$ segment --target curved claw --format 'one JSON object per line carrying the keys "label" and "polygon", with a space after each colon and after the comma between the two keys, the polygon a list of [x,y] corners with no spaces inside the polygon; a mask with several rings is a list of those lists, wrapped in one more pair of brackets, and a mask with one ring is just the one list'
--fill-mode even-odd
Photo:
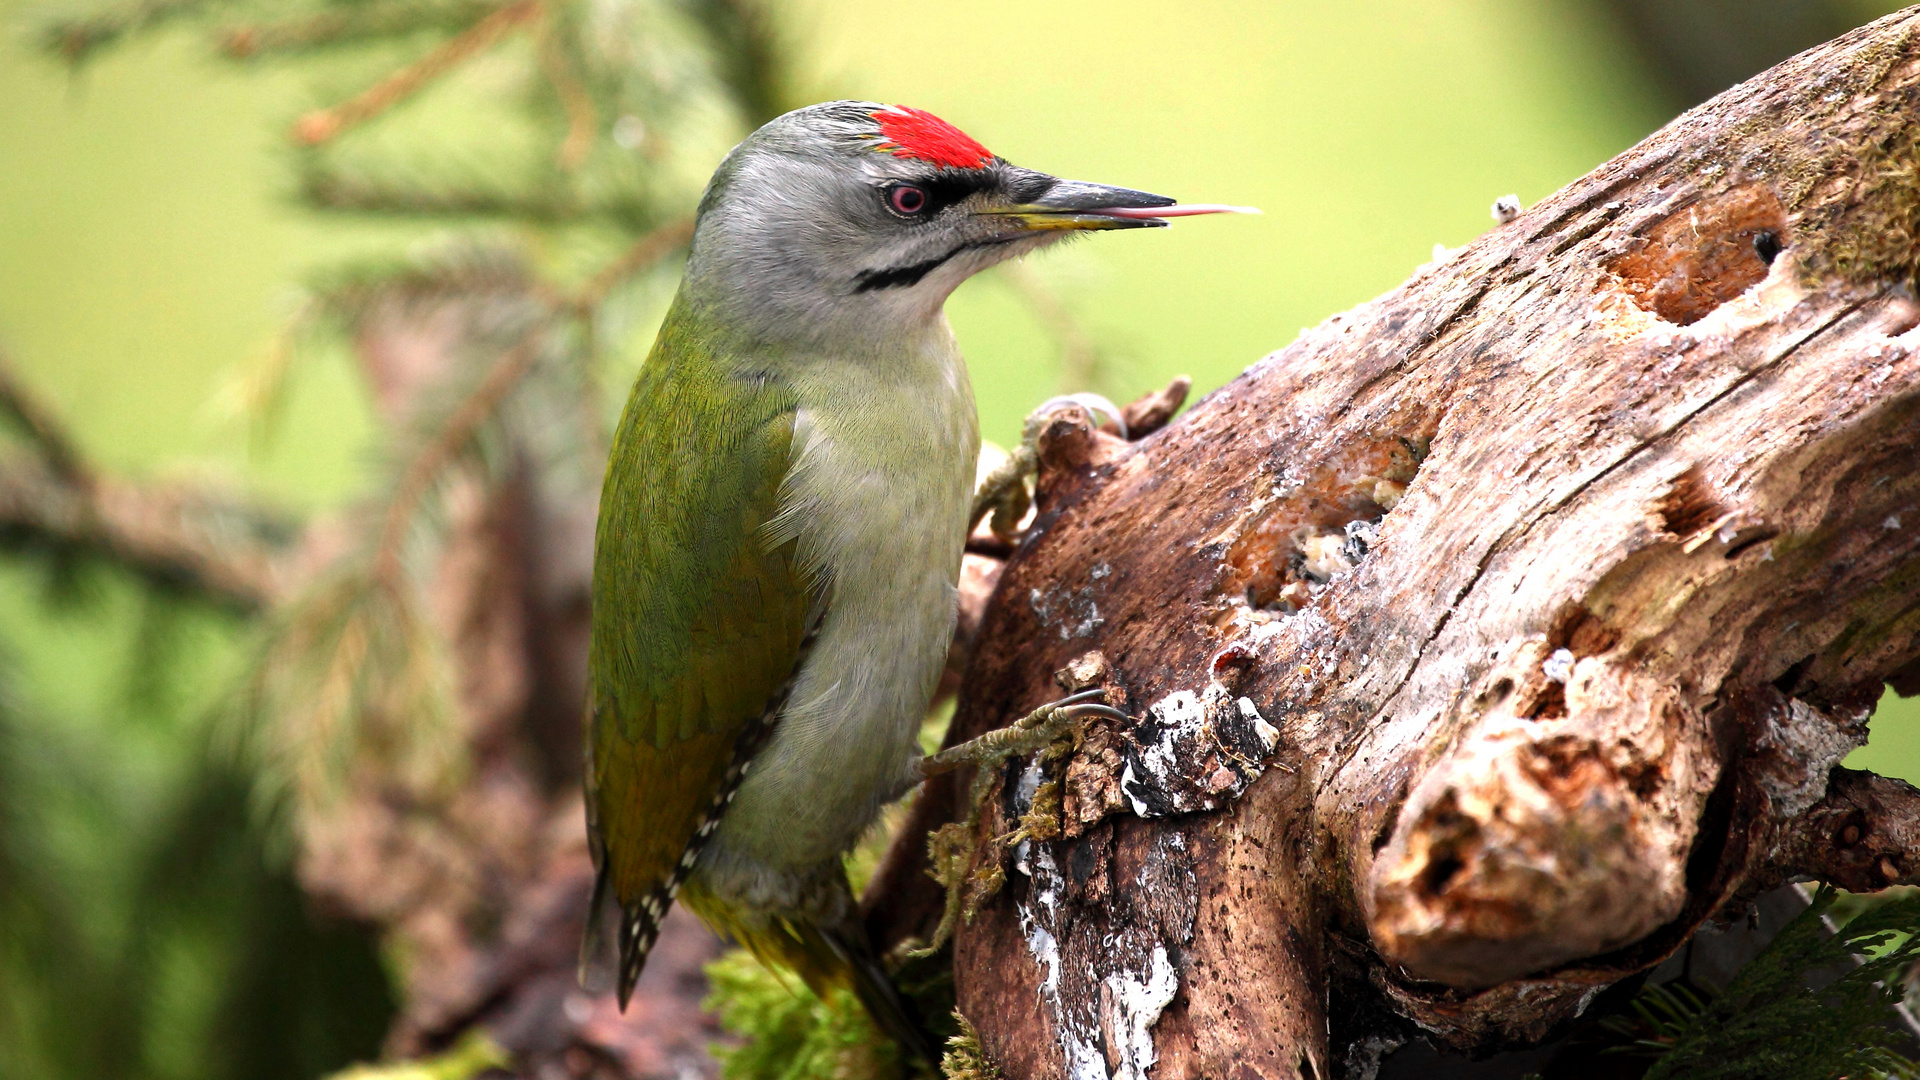
{"label": "curved claw", "polygon": [[1044,402],[1033,411],[1032,416],[1043,416],[1057,406],[1069,404],[1078,405],[1092,413],[1107,416],[1116,426],[1122,439],[1130,438],[1122,410],[1106,397],[1090,392],[1080,392],[1053,397]]}
{"label": "curved claw", "polygon": [[1069,707],[1062,712],[1071,719],[1097,716],[1131,723],[1133,718],[1119,710],[1103,704],[1082,704]]}
{"label": "curved claw", "polygon": [[1106,689],[1098,687],[1094,687],[1080,691],[1050,703],[1054,707],[1063,708],[1069,706],[1091,702],[1102,701],[1106,694]]}

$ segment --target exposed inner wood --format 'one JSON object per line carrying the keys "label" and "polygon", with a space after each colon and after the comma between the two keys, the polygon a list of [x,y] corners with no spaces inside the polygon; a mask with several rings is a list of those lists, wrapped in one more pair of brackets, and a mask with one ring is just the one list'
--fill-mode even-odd
{"label": "exposed inner wood", "polygon": [[[1010,764],[980,827],[979,858],[999,861],[1007,883],[956,938],[959,1005],[1008,1077],[1317,1078],[1364,1074],[1364,1041],[1422,1036],[1457,1048],[1487,1049],[1545,1038],[1602,989],[1657,964],[1704,922],[1792,874],[1826,875],[1854,887],[1920,880],[1910,840],[1920,795],[1900,782],[1836,771],[1889,677],[1910,688],[1920,649],[1920,313],[1912,295],[1920,222],[1920,10],[1911,9],[1801,56],[1720,97],[1376,301],[1326,321],[1151,436],[1126,443],[1067,410],[1043,433],[1037,519],[1004,566],[977,630],[951,738],[978,736],[1060,693],[1054,673],[1097,651],[1113,701],[1137,719],[1089,729],[1074,756],[1027,776]],[[941,908],[911,836],[892,855],[870,900],[883,938],[927,933]],[[1022,795],[1065,781],[1060,835],[1010,848],[990,842],[1034,809]],[[961,775],[927,792],[916,822],[957,820]]]}

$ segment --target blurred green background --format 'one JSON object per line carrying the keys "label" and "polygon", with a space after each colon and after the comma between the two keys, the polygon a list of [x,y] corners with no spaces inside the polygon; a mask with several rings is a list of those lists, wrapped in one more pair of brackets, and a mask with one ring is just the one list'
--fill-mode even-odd
{"label": "blurred green background", "polygon": [[[1898,6],[1893,4],[1555,0],[1372,0],[1347,4],[1026,0],[945,5],[793,0],[773,9],[808,95],[908,102],[945,116],[1010,160],[1063,175],[1264,208],[1262,218],[1207,219],[1075,245],[1034,260],[1035,273],[1102,348],[1097,388],[1122,401],[1186,372],[1208,391],[1313,323],[1395,286],[1439,244],[1459,246],[1490,226],[1488,204],[1511,191],[1530,204],[1636,142],[1684,107],[1775,60]],[[218,705],[246,657],[238,624],[106,578],[0,562],[0,1076],[309,1076],[377,1050],[385,1004],[321,1015],[327,987],[276,983],[275,969],[308,955],[303,977],[357,986],[377,959],[364,934],[307,917],[268,843],[219,844],[221,832],[265,836],[218,744]],[[140,475],[222,474],[297,513],[337,506],[372,483],[375,429],[366,395],[343,350],[302,363],[275,423],[264,433],[233,404],[236,379],[268,358],[306,280],[332,263],[409,251],[437,235],[430,225],[316,215],[296,207],[284,132],[294,117],[339,95],[290,66],[225,64],[197,32],[169,31],[135,40],[72,72],[30,47],[25,4],[0,0],[0,345],[104,468]],[[988,438],[1010,443],[1027,408],[1060,388],[1060,347],[1004,276],[968,283],[948,306],[973,370]],[[1889,703],[1851,764],[1920,780],[1920,708]],[[115,1018],[62,1044],[12,1040],[63,1009]],[[249,1013],[277,1014],[267,1036]]]}

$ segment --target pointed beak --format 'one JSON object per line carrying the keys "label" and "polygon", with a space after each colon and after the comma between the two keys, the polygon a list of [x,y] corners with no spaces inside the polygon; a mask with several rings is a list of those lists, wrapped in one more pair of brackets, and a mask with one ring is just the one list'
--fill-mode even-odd
{"label": "pointed beak", "polygon": [[985,207],[980,213],[1006,218],[1028,230],[1100,230],[1166,226],[1170,218],[1220,213],[1259,213],[1257,209],[1216,204],[1180,204],[1168,197],[1125,188],[1055,178],[1028,172],[1011,185],[1012,197],[1007,204]]}

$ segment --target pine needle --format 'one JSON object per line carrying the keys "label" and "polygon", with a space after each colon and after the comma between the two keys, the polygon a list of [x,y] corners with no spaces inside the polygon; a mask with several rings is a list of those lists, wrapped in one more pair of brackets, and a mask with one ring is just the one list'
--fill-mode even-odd
{"label": "pine needle", "polygon": [[[1676,992],[1642,996],[1641,1011],[1661,1034],[1654,1041],[1659,1056],[1646,1080],[1825,1080],[1913,1076],[1916,1065],[1893,1053],[1892,1008],[1903,992],[1906,977],[1920,959],[1920,898],[1905,898],[1870,909],[1830,936],[1822,920],[1839,895],[1832,887],[1822,885],[1809,907],[1781,930],[1764,951],[1741,970],[1725,990],[1703,1005]],[[1817,990],[1808,987],[1808,974],[1841,965],[1848,967],[1837,979]]]}
{"label": "pine needle", "polygon": [[411,64],[392,73],[353,98],[332,107],[308,113],[297,120],[291,134],[297,145],[314,146],[330,141],[348,129],[381,114],[410,97],[435,80],[492,46],[511,30],[537,16],[543,10],[538,0],[518,0],[496,11]]}

